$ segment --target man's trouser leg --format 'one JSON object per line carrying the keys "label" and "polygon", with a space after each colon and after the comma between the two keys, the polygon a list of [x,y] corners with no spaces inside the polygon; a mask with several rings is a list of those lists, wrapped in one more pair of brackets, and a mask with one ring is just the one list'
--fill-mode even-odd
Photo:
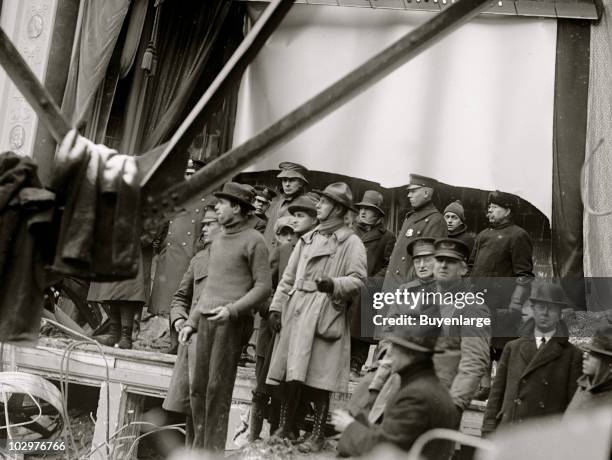
{"label": "man's trouser leg", "polygon": [[226,443],[229,414],[231,406],[231,401],[241,349],[241,339],[243,330],[248,318],[243,318],[216,325],[202,318],[199,322],[196,366],[191,396],[192,415],[194,424],[194,448],[200,448],[216,451],[224,450]]}
{"label": "man's trouser leg", "polygon": [[351,337],[351,362],[350,367],[351,371],[355,372],[360,375],[362,368],[366,361],[369,353],[370,343],[362,340],[356,337]]}

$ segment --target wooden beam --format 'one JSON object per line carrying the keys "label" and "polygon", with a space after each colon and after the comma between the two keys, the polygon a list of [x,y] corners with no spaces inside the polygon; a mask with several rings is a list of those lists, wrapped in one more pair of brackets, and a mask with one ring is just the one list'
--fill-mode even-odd
{"label": "wooden beam", "polygon": [[324,90],[254,137],[215,160],[193,175],[189,180],[179,183],[157,196],[147,196],[143,211],[143,221],[145,229],[152,230],[162,221],[171,217],[178,209],[178,205],[198,194],[209,193],[275,148],[287,142],[316,122],[404,64],[475,16],[481,11],[491,5],[491,0],[459,0],[373,57],[341,79]]}

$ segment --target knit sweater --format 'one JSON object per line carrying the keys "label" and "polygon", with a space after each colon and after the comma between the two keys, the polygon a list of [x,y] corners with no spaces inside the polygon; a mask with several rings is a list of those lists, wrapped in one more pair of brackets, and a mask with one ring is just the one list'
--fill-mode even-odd
{"label": "knit sweater", "polygon": [[234,225],[226,227],[224,232],[211,244],[208,274],[208,279],[197,304],[197,310],[202,314],[220,306],[226,306],[230,309],[231,319],[235,319],[240,316],[250,314],[251,310],[267,300],[271,293],[271,275],[268,260],[268,251],[263,236],[252,228],[247,219]]}

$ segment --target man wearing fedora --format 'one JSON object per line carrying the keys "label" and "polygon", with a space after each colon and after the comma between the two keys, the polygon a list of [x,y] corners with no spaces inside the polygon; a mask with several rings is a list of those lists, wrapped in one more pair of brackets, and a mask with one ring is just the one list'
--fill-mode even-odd
{"label": "man wearing fedora", "polygon": [[[383,195],[376,190],[367,190],[364,194],[362,200],[354,206],[359,210],[353,230],[361,239],[366,249],[368,268],[368,278],[366,284],[366,298],[368,298],[367,294],[380,291],[389,261],[395,242],[395,235],[385,228],[384,221],[385,213],[382,208],[383,204]],[[353,306],[351,328],[352,335],[351,342],[351,378],[357,380],[360,376],[360,372],[367,358],[370,345],[376,342],[369,338],[363,336],[361,329],[361,316],[367,313],[372,314],[374,310],[371,305],[363,305],[360,300],[365,297],[358,297]]]}
{"label": "man wearing fedora", "polygon": [[191,316],[179,333],[180,342],[185,344],[197,329],[196,367],[191,390],[191,409],[194,425],[194,447],[217,451],[225,449],[228,422],[232,395],[238,364],[245,335],[252,329],[253,311],[266,301],[271,292],[271,278],[267,248],[262,235],[251,227],[248,216],[253,209],[252,187],[228,181],[221,191],[214,194],[219,200],[216,206],[218,220],[225,230],[211,245],[208,274],[208,279],[196,305],[197,313]]}
{"label": "man wearing fedora", "polygon": [[453,300],[449,302],[445,301],[437,304],[440,314],[444,318],[453,318],[482,319],[482,325],[461,323],[457,325],[445,326],[438,341],[438,349],[442,352],[434,357],[435,368],[440,381],[448,387],[458,412],[465,410],[478,391],[482,378],[489,373],[490,365],[489,351],[491,336],[491,327],[484,322],[490,319],[490,312],[484,303],[472,302],[468,305],[461,302],[472,289],[464,277],[467,272],[468,247],[463,241],[450,238],[443,238],[435,241],[434,264],[434,278],[436,282],[435,290],[446,298],[451,294]]}
{"label": "man wearing fedora", "polygon": [[519,424],[531,418],[564,413],[577,388],[577,380],[581,373],[581,351],[568,341],[568,330],[561,317],[561,310],[567,306],[564,293],[560,286],[551,282],[534,282],[529,299],[533,310],[533,317],[525,323],[521,331],[522,337],[509,342],[504,348],[491,389],[486,408],[482,431],[486,435],[502,425]]}
{"label": "man wearing fedora", "polygon": [[345,226],[343,218],[348,209],[353,209],[352,193],[347,184],[341,182],[330,185],[318,192],[320,199],[316,205],[318,226],[301,237],[292,253],[275,293],[270,308],[270,317],[281,315],[280,334],[275,344],[267,380],[268,385],[284,385],[284,399],[281,406],[281,421],[277,435],[282,438],[294,437],[294,423],[296,408],[305,392],[314,403],[315,412],[312,435],[297,447],[303,453],[320,451],[324,442],[324,427],[328,412],[331,392],[347,392],[350,364],[350,335],[349,306],[363,285],[367,275],[367,265],[366,252],[361,239]]}
{"label": "man wearing fedora", "polygon": [[517,329],[520,324],[522,307],[529,294],[530,284],[534,277],[533,271],[532,244],[530,236],[524,229],[513,223],[513,218],[518,206],[518,199],[511,194],[495,191],[488,194],[488,203],[487,216],[490,227],[480,232],[476,238],[469,260],[470,276],[479,290],[487,289],[487,303],[491,310],[493,325],[492,359],[498,360],[505,343],[517,336]]}
{"label": "man wearing fedora", "polygon": [[463,204],[458,200],[457,200],[450,203],[444,210],[443,215],[447,225],[448,237],[458,239],[464,242],[468,247],[470,254],[473,248],[476,235],[468,230],[466,223],[465,212]]}
{"label": "man wearing fedora", "polygon": [[390,259],[384,282],[384,290],[394,290],[400,285],[412,280],[416,277],[412,268],[412,264],[407,249],[408,244],[415,238],[424,237],[442,238],[447,236],[447,226],[442,214],[438,211],[432,202],[432,198],[438,183],[435,179],[411,173],[408,188],[408,196],[412,209],[407,213],[393,250]]}
{"label": "man wearing fedora", "polygon": [[289,162],[281,162],[279,165],[280,172],[277,176],[281,181],[282,189],[282,193],[272,200],[268,212],[269,221],[264,236],[267,243],[270,247],[276,246],[276,242],[273,229],[277,219],[280,217],[289,215],[288,206],[296,199],[306,193],[306,188],[308,181],[306,177],[308,170],[303,166],[297,163]]}
{"label": "man wearing fedora", "polygon": [[[280,413],[280,395],[278,391],[272,391],[271,387],[265,383],[270,365],[275,337],[281,326],[281,313],[268,311],[269,305],[263,304],[260,310],[261,321],[256,350],[257,357],[255,370],[256,380],[256,387],[253,393],[253,401],[249,426],[249,441],[253,442],[259,438],[266,413],[270,426],[270,435],[278,429]],[[318,223],[316,204],[319,198],[314,193],[310,192],[293,201],[289,208],[292,217],[287,216],[281,217],[277,222],[286,219],[293,236],[290,241],[280,244],[271,251],[270,260],[273,290],[278,286],[280,279],[288,264],[291,254],[297,243],[297,239],[315,228]]]}
{"label": "man wearing fedora", "polygon": [[[437,338],[440,332],[437,326],[400,326],[388,336],[391,346],[387,354],[390,360],[393,372],[399,375],[399,389],[393,393],[385,406],[381,417],[374,418],[362,413],[353,418],[345,409],[334,412],[332,422],[341,435],[337,448],[341,456],[362,456],[373,450],[376,446],[386,443],[390,443],[405,451],[409,450],[420,435],[432,429],[438,428],[457,429],[459,425],[459,416],[449,393],[437,378],[434,368],[432,357],[435,352]],[[426,445],[422,453],[423,457],[428,460],[443,460],[452,458],[454,447],[452,442],[435,440]],[[439,318],[439,313],[435,308],[424,310],[420,313]]]}

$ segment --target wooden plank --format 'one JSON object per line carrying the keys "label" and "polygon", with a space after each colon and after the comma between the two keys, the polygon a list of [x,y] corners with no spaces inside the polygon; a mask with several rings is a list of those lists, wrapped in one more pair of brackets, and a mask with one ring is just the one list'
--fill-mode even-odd
{"label": "wooden plank", "polygon": [[493,2],[489,0],[459,0],[436,15],[431,19],[412,31],[318,94],[257,135],[211,162],[187,180],[170,187],[158,196],[147,196],[143,209],[143,223],[146,230],[156,229],[159,223],[172,217],[178,211],[178,205],[199,194],[203,195],[212,191],[274,149],[282,145],[404,64],[475,16]]}

